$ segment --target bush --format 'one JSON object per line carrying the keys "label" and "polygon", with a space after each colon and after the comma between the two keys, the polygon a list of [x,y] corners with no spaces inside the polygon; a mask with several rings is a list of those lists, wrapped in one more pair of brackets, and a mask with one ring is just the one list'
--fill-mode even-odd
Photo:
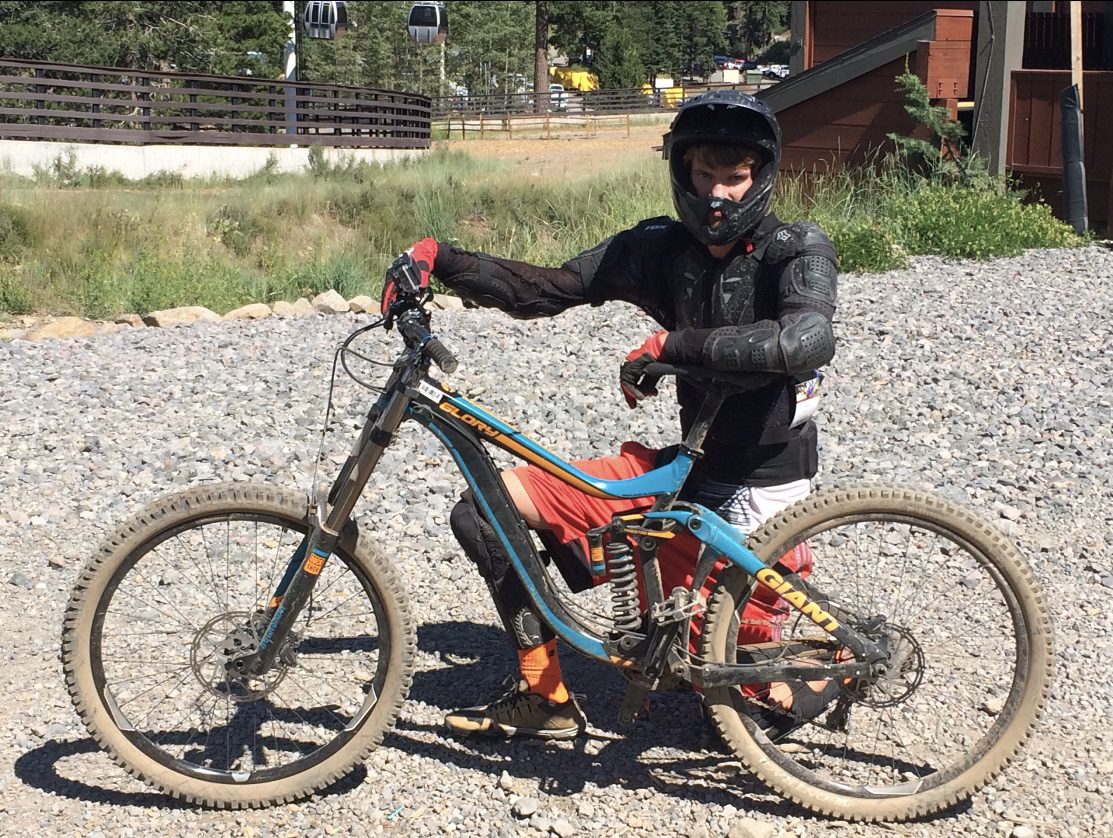
{"label": "bush", "polygon": [[892,227],[885,226],[874,220],[854,220],[827,225],[826,231],[833,241],[839,258],[840,268],[843,272],[878,272],[905,268],[908,263],[908,254]]}
{"label": "bush", "polygon": [[1054,217],[1047,205],[1022,203],[1021,195],[1007,191],[924,183],[920,188],[892,196],[886,201],[882,211],[899,231],[902,239],[911,252],[969,258],[985,258],[1017,255],[1026,249],[1073,246],[1079,241],[1068,226]]}

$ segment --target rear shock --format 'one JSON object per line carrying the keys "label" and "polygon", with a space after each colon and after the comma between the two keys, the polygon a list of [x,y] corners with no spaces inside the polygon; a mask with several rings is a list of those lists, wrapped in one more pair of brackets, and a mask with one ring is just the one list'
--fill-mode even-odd
{"label": "rear shock", "polygon": [[607,569],[611,577],[612,591],[612,610],[615,628],[623,632],[637,632],[641,627],[641,618],[636,565],[632,549],[624,537],[616,537],[605,548]]}

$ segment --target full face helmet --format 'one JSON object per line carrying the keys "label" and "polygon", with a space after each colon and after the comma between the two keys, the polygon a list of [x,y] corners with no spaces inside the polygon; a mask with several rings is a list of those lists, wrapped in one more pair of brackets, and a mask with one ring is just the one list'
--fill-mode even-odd
{"label": "full face helmet", "polygon": [[[766,215],[771,200],[781,155],[781,136],[778,123],[769,107],[752,96],[735,91],[716,91],[699,95],[682,104],[664,139],[663,154],[668,163],[673,201],[680,220],[697,239],[706,245],[718,245],[733,241],[753,230]],[[686,149],[699,144],[745,145],[752,148],[762,157],[750,188],[739,202],[718,198],[698,198],[692,185],[689,169],[683,159]],[[723,217],[715,228],[709,226],[710,211],[718,209]]]}

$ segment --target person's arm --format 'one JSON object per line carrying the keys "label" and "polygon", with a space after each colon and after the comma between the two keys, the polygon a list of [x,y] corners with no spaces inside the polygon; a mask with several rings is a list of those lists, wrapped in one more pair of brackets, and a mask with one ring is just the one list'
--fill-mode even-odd
{"label": "person's arm", "polygon": [[801,374],[827,364],[836,350],[832,322],[836,306],[837,264],[833,245],[818,226],[811,224],[791,225],[798,237],[793,253],[786,258],[779,279],[778,318],[758,321],[750,325],[697,329],[687,329],[669,332],[660,359],[670,363],[698,365],[729,372],[771,372]]}
{"label": "person's arm", "polygon": [[557,315],[573,306],[623,300],[640,306],[657,317],[657,295],[651,282],[647,282],[647,265],[655,265],[655,256],[665,245],[665,234],[670,223],[667,219],[654,219],[610,238],[593,248],[577,255],[558,268],[540,267],[529,263],[462,250],[447,244],[439,245],[433,271],[434,275],[453,291],[482,306],[494,307],[521,319]]}

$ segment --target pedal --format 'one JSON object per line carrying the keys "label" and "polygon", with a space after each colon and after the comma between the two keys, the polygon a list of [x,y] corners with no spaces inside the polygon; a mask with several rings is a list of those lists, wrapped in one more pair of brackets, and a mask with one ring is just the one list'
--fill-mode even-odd
{"label": "pedal", "polygon": [[618,722],[623,725],[630,725],[639,719],[648,717],[648,709],[647,688],[636,683],[627,683],[625,694],[619,709]]}

